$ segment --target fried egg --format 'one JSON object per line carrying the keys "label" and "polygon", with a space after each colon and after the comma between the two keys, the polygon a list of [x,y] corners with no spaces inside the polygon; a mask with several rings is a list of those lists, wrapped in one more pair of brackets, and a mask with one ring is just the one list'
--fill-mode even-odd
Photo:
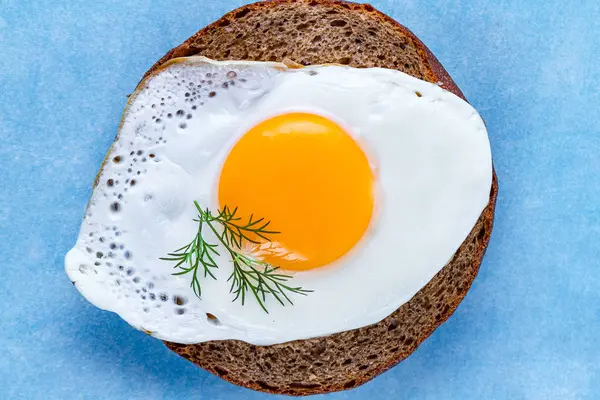
{"label": "fried egg", "polygon": [[[490,146],[483,120],[468,103],[438,86],[394,70],[330,65],[293,68],[277,63],[232,61],[216,62],[199,56],[170,61],[140,84],[128,103],[115,141],[100,172],[85,214],[76,244],[65,257],[66,272],[80,293],[96,306],[117,313],[132,326],[161,339],[184,344],[233,339],[264,345],[322,336],[366,326],[382,320],[415,295],[450,260],[473,227],[489,199],[492,177]],[[251,256],[277,267],[291,277],[288,284],[312,290],[304,295],[289,293],[292,304],[281,304],[271,297],[263,299],[268,312],[249,296],[243,304],[230,293],[232,262],[224,250],[215,256],[214,278],[200,276],[202,291],[199,297],[190,285],[190,274],[174,275],[174,264],[161,258],[190,241],[198,231],[196,202],[204,208],[215,211],[227,206],[235,209],[242,220],[262,217],[277,234],[243,249]]]}

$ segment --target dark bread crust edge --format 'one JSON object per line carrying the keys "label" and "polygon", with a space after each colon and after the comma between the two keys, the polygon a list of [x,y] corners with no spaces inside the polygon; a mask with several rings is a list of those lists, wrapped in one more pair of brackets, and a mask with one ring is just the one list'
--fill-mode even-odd
{"label": "dark bread crust edge", "polygon": [[[204,363],[201,359],[189,357],[188,349],[194,346],[204,346],[208,343],[187,346],[166,342],[167,347],[216,375],[232,383],[260,391],[277,394],[300,395],[317,394],[349,389],[361,385],[392,367],[410,355],[433,331],[450,317],[466,294],[477,274],[491,235],[498,188],[497,176],[494,171],[489,202],[472,231],[455,254],[464,253],[468,242],[473,241],[473,237],[477,236],[479,243],[473,254],[466,287],[442,310],[435,324],[427,325],[418,333],[418,337],[410,351],[398,354],[389,358],[378,367],[361,376],[354,377],[349,381],[336,383],[327,388],[295,387],[279,387],[267,383],[263,385],[241,380],[233,374],[224,373],[217,367]],[[284,3],[311,3],[328,6],[342,7],[352,12],[367,13],[382,21],[390,24],[401,34],[409,37],[428,67],[427,80],[440,83],[443,88],[466,100],[463,94],[440,63],[426,46],[409,30],[388,16],[378,11],[368,4],[358,4],[335,0],[275,0],[246,5],[227,13],[223,17],[204,28],[180,45],[171,50],[149,69],[144,78],[153,72],[166,62],[174,58],[196,55],[197,51],[192,44],[195,38],[208,34],[211,29],[235,18],[235,14],[245,10],[254,11]],[[249,354],[253,354],[257,346],[235,341],[225,342],[237,342],[236,346],[246,347]],[[422,292],[428,290],[430,282],[408,302],[401,306],[399,310],[405,307],[410,307],[415,298]],[[394,317],[396,312],[377,324],[390,324],[389,319]],[[324,337],[295,342],[300,345],[304,342],[324,340]],[[454,258],[438,274],[438,275],[453,262]],[[276,348],[281,345],[267,346]],[[369,327],[354,330],[359,331]]]}

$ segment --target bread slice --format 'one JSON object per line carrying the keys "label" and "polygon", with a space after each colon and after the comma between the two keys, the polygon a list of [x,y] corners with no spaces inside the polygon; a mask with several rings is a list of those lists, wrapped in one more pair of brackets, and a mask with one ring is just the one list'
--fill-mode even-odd
{"label": "bread slice", "polygon": [[[442,323],[451,315],[464,297],[477,273],[491,234],[497,189],[497,179],[494,173],[489,202],[469,235],[448,264],[407,303],[377,324],[324,337],[267,346],[257,346],[239,341],[215,341],[191,345],[165,343],[169,348],[201,367],[233,383],[264,392],[294,395],[306,395],[349,389],[364,383],[406,358]],[[436,83],[464,99],[462,93],[430,51],[407,29],[369,5],[329,0],[281,0],[252,4],[236,9],[197,33],[182,44],[170,51],[152,67],[148,74],[168,60],[177,57],[201,55],[218,60],[294,61],[304,65],[332,63],[346,64],[355,67],[381,67],[399,70],[426,81]]]}

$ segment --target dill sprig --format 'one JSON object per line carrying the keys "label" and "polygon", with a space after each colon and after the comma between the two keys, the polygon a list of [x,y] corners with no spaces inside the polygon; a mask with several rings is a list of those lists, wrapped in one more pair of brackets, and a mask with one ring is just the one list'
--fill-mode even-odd
{"label": "dill sprig", "polygon": [[172,274],[177,276],[192,273],[192,280],[190,285],[197,297],[201,297],[201,287],[198,275],[199,268],[202,267],[204,277],[209,276],[216,280],[216,278],[211,269],[218,268],[212,255],[218,256],[217,245],[208,243],[203,239],[202,232],[204,223],[202,219],[195,219],[194,221],[198,222],[198,229],[195,237],[190,243],[168,254],[168,257],[160,258],[161,260],[172,261],[176,262],[174,269],[179,269],[181,270]]}
{"label": "dill sprig", "polygon": [[278,273],[279,267],[274,267],[265,262],[257,261],[239,253],[231,252],[234,269],[227,282],[231,282],[230,293],[235,294],[234,301],[240,298],[244,305],[246,293],[250,290],[263,310],[268,313],[264,303],[267,295],[273,296],[281,305],[285,305],[283,299],[293,306],[293,303],[286,293],[287,292],[305,295],[313,290],[307,290],[300,287],[292,287],[285,284],[292,276]]}
{"label": "dill sprig", "polygon": [[237,207],[232,210],[226,205],[222,210],[218,211],[214,217],[208,209],[202,210],[196,201],[194,203],[202,219],[209,223],[216,222],[222,226],[223,230],[221,234],[215,233],[223,243],[227,247],[235,246],[236,249],[241,249],[244,241],[254,244],[258,244],[260,239],[270,241],[269,235],[281,233],[279,232],[266,229],[270,225],[270,221],[267,221],[263,218],[255,219],[253,214],[250,215],[248,222],[244,224],[240,222],[242,218],[237,216]]}
{"label": "dill sprig", "polygon": [[[269,229],[270,222],[262,218],[255,219],[252,214],[245,224],[237,214],[237,207],[232,209],[226,206],[214,214],[207,208],[203,210],[197,202],[193,201],[199,215],[194,221],[198,222],[198,229],[195,237],[189,244],[168,254],[163,260],[178,262],[174,267],[181,270],[172,275],[179,275],[192,274],[191,286],[197,297],[201,297],[201,289],[198,272],[201,267],[205,278],[209,276],[216,279],[211,270],[218,267],[213,259],[213,255],[219,255],[216,244],[208,243],[203,236],[203,227],[207,225],[230,255],[233,265],[233,271],[226,282],[231,282],[230,291],[234,296],[233,301],[241,300],[243,306],[249,291],[264,311],[268,313],[265,303],[267,296],[271,296],[282,305],[286,303],[293,304],[288,294],[292,293],[303,295],[313,291],[291,286],[286,283],[293,277],[279,272],[279,267],[273,266],[268,263],[252,258],[241,251],[244,242],[259,244],[261,240],[271,241],[269,236],[280,233]],[[221,227],[220,233],[216,227]]]}

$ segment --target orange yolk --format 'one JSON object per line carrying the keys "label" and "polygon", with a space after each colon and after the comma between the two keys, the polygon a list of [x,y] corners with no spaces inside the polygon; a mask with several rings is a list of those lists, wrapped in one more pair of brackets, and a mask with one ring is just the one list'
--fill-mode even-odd
{"label": "orange yolk", "polygon": [[306,113],[288,113],[265,120],[252,128],[236,143],[226,159],[219,178],[218,200],[221,207],[238,208],[238,214],[245,223],[252,213],[255,219],[262,217],[271,222],[268,229],[280,232],[269,236],[270,241],[260,240],[259,245],[253,245],[249,250],[258,258],[286,270],[308,270],[329,264],[346,254],[361,239],[371,220],[374,204],[374,176],[366,156],[357,143],[337,124],[322,116]]}

